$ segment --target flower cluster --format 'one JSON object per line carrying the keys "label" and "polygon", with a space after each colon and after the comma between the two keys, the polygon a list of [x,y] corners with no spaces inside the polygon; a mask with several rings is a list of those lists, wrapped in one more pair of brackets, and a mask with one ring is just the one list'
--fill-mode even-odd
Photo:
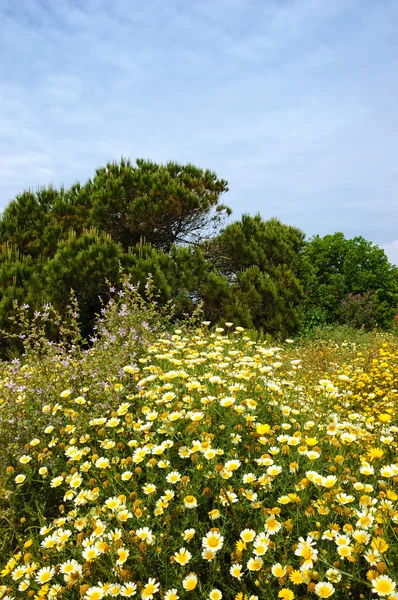
{"label": "flower cluster", "polygon": [[[206,330],[207,325],[191,334],[177,329],[172,335],[161,337],[135,362],[120,365],[120,370],[104,382],[100,375],[82,382],[81,363],[68,364],[69,383],[60,387],[55,378],[31,430],[35,433],[6,466],[1,495],[10,507],[21,507],[19,532],[15,552],[2,564],[0,598],[57,598],[95,600],[111,597],[173,600],[184,598],[254,600],[259,599],[350,598],[369,597],[398,599],[398,430],[397,421],[398,348],[382,340],[370,355],[348,343],[334,346],[327,365],[311,362],[309,348],[300,348],[289,340],[281,348],[253,342],[243,329],[227,322],[226,329]],[[24,402],[35,390],[34,368],[14,364],[5,376],[9,385],[2,406],[5,415],[7,403]],[[9,383],[26,376],[29,372],[26,389]]]}

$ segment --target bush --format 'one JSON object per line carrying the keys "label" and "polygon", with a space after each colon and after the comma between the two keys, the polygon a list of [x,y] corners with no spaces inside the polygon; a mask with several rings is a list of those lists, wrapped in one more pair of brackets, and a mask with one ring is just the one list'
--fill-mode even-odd
{"label": "bush", "polygon": [[357,294],[350,293],[346,295],[341,302],[340,306],[339,317],[339,321],[351,327],[369,330],[377,327],[377,316],[376,312],[377,306],[376,295],[372,292],[365,292],[367,293]]}

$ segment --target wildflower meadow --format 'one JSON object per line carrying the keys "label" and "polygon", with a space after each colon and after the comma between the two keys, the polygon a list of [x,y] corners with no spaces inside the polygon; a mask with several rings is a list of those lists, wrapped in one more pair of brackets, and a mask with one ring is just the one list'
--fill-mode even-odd
{"label": "wildflower meadow", "polygon": [[1,364],[0,421],[0,499],[1,563],[0,597],[4,599],[53,598],[96,600],[107,598],[242,600],[347,599],[398,598],[398,344],[395,337],[375,333],[358,342],[284,340],[277,344],[254,340],[244,329],[228,322],[218,328],[198,319],[172,325],[150,305],[144,305],[127,285],[103,310],[92,343],[86,348],[73,340],[48,343],[32,332],[46,327],[51,310],[36,315],[29,340],[22,337],[26,354]]}

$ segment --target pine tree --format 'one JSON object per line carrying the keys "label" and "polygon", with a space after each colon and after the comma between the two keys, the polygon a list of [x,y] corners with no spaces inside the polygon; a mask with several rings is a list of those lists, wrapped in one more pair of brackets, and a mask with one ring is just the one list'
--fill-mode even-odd
{"label": "pine tree", "polygon": [[[0,247],[0,330],[9,333],[19,333],[19,329],[14,326],[12,320],[16,315],[14,308],[15,303],[29,307],[29,312],[32,316],[34,311],[46,301],[46,297],[43,291],[41,273],[43,265],[42,261],[33,259],[31,256],[22,254],[15,245],[4,243]],[[0,358],[7,358],[22,348],[16,341],[10,341],[4,334],[0,332]]]}
{"label": "pine tree", "polygon": [[229,225],[215,238],[204,244],[205,255],[216,265],[219,274],[225,276],[231,287],[229,295],[225,293],[222,302],[222,310],[232,320],[239,321],[243,326],[261,329],[270,334],[290,334],[297,330],[300,322],[300,303],[302,292],[298,276],[300,261],[300,252],[304,243],[304,235],[298,228],[282,224],[278,219],[262,220],[259,214],[253,217],[245,214],[240,220]]}
{"label": "pine tree", "polygon": [[227,191],[227,182],[217,178],[216,174],[208,170],[203,170],[190,164],[184,165],[172,162],[162,165],[141,159],[137,159],[135,167],[127,160],[123,159],[118,163],[108,163],[106,167],[97,169],[95,176],[82,188],[81,193],[90,207],[90,224],[109,233],[115,241],[120,242],[125,250],[136,245],[142,239],[157,249],[168,251],[173,244],[185,244],[200,241],[210,235],[211,231],[218,227],[224,217],[232,212],[227,207],[219,203],[220,196]]}
{"label": "pine tree", "polygon": [[120,277],[120,263],[123,253],[121,245],[116,242],[106,233],[91,229],[85,231],[79,236],[72,230],[66,239],[60,241],[53,257],[46,262],[43,271],[43,278],[46,291],[51,301],[61,312],[65,310],[69,302],[72,289],[78,302],[81,315],[83,333],[87,336],[91,329],[94,321],[95,315],[99,313],[103,302],[109,298],[109,283],[116,285]]}

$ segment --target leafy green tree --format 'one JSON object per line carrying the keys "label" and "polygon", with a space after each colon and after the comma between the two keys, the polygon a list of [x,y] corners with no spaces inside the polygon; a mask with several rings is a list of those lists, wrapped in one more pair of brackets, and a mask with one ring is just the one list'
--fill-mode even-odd
{"label": "leafy green tree", "polygon": [[200,241],[210,235],[211,231],[218,227],[226,215],[230,214],[230,209],[219,203],[220,196],[227,191],[227,181],[217,178],[216,174],[208,170],[203,170],[190,164],[183,165],[173,162],[161,165],[139,158],[134,166],[127,160],[123,159],[118,163],[108,163],[106,167],[97,169],[95,176],[79,191],[90,207],[90,225],[109,233],[114,240],[120,242],[125,250],[136,245],[142,239],[151,244],[154,248],[168,251],[173,244],[185,244]]}
{"label": "leafy green tree", "polygon": [[332,235],[327,235],[323,237],[315,236],[307,242],[301,256],[301,280],[304,290],[304,308],[307,316],[319,310],[328,324],[343,319],[341,315],[341,304],[343,300],[347,300],[349,294],[356,295],[364,295],[372,292],[372,306],[377,324],[382,327],[391,326],[398,302],[398,269],[390,264],[384,251],[377,246],[361,237],[347,239],[339,232]]}

